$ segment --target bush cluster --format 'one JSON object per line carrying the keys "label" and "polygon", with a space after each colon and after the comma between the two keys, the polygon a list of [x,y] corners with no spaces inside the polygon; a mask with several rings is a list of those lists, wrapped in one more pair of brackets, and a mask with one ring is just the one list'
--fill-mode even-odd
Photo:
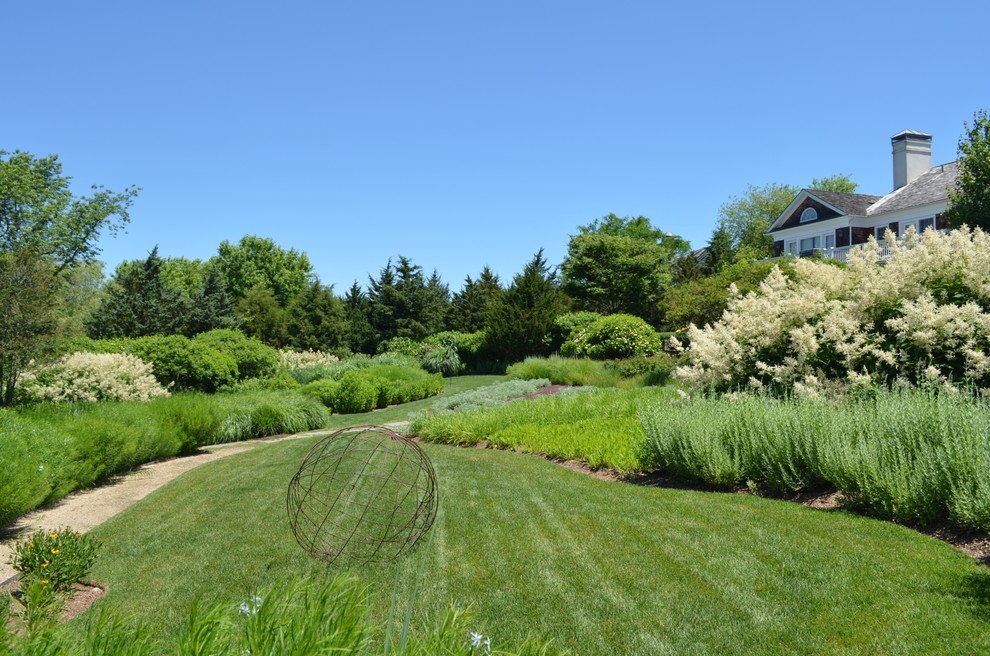
{"label": "bush cluster", "polygon": [[318,365],[332,364],[338,362],[339,358],[334,354],[316,350],[306,350],[300,351],[284,349],[278,352],[280,368],[292,371]]}
{"label": "bush cluster", "polygon": [[19,394],[23,400],[53,402],[145,401],[168,395],[167,390],[157,381],[152,372],[152,366],[135,356],[119,353],[92,353],[78,352],[64,355],[55,363],[29,371],[21,376]]}
{"label": "bush cluster", "polygon": [[839,404],[803,398],[774,399],[763,395],[724,396],[720,398],[694,398],[677,403],[651,403],[640,414],[646,436],[639,458],[645,469],[663,468],[679,476],[727,488],[753,483],[785,493],[826,488],[840,490],[847,503],[881,517],[912,524],[949,520],[961,526],[984,531],[990,530],[990,448],[986,437],[990,432],[990,407],[985,400],[957,394],[909,388],[897,391],[879,391],[874,398],[851,399]]}
{"label": "bush cluster", "polygon": [[910,227],[900,239],[889,239],[890,256],[883,265],[878,262],[880,253],[874,239],[850,252],[846,268],[804,258],[793,261],[794,280],[775,268],[753,293],[734,296],[720,320],[704,328],[690,327],[689,365],[678,369],[675,376],[691,386],[723,390],[748,386],[809,395],[837,393],[896,383],[975,384],[982,387],[990,385],[990,309],[990,236],[980,230],[961,229],[945,233],[929,230],[920,236]]}
{"label": "bush cluster", "polygon": [[275,373],[279,360],[278,352],[255,339],[246,337],[238,331],[222,329],[202,333],[191,339],[181,335],[157,336],[100,340],[78,339],[68,342],[64,349],[101,353],[113,353],[133,355],[151,364],[155,379],[169,390],[197,390],[211,393],[230,387],[239,380],[267,377]]}
{"label": "bush cluster", "polygon": [[0,525],[47,503],[59,499],[73,490],[90,486],[113,475],[151,461],[189,452],[199,446],[283,433],[294,433],[324,427],[330,418],[327,409],[310,397],[293,391],[257,391],[208,395],[185,393],[139,403],[127,402],[28,406],[18,411],[0,410],[0,471],[6,472],[0,479]]}
{"label": "bush cluster", "polygon": [[315,398],[332,410],[344,414],[358,413],[438,395],[445,385],[441,374],[431,374],[410,363],[408,359],[396,361],[394,355],[371,359],[362,359],[363,363],[376,363],[369,366],[332,369],[326,366],[304,370],[305,378],[323,373],[325,377],[313,378],[302,388],[303,392]]}
{"label": "bush cluster", "polygon": [[613,387],[618,384],[620,377],[617,371],[609,368],[606,363],[582,358],[567,358],[553,355],[548,357],[529,357],[508,367],[506,374],[510,379],[530,380],[537,379],[548,379],[552,384],[559,385]]}
{"label": "bush cluster", "polygon": [[662,352],[662,340],[659,334],[641,318],[624,314],[615,314],[600,318],[575,334],[561,346],[561,355],[569,357],[585,357],[599,360],[627,358],[637,356],[649,356]]}

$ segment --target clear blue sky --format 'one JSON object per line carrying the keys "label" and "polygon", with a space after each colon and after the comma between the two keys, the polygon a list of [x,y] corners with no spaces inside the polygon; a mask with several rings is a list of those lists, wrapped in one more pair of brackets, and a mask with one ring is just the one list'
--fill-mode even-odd
{"label": "clear blue sky", "polygon": [[253,233],[308,253],[320,278],[341,293],[356,279],[363,284],[392,257],[403,253],[429,271],[436,268],[455,291],[487,263],[507,282],[542,246],[552,264],[561,262],[577,226],[608,213],[649,216],[654,224],[703,246],[712,232],[720,205],[752,184],[776,182],[806,185],[814,177],[847,172],[865,193],[887,194],[892,183],[889,137],[906,128],[932,133],[935,164],[954,160],[964,121],[990,102],[990,74],[986,51],[990,2],[687,2],[467,2],[280,2],[177,0],[156,3],[87,1],[6,2],[0,11],[4,62],[0,100],[0,149],[58,154],[80,193],[96,182],[118,191],[131,183],[142,187],[127,235],[100,241],[109,270],[125,259],[143,258],[158,243],[161,255],[208,259],[221,241]]}

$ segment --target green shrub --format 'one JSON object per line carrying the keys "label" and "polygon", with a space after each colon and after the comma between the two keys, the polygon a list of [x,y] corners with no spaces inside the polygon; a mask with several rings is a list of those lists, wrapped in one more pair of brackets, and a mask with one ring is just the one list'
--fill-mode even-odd
{"label": "green shrub", "polygon": [[378,354],[396,353],[419,359],[422,348],[421,344],[407,337],[394,337],[381,343],[380,343],[377,350]]}
{"label": "green shrub", "polygon": [[295,379],[289,371],[284,369],[277,371],[272,377],[248,379],[240,382],[236,388],[239,391],[250,391],[265,390],[269,391],[290,390],[296,389],[300,387],[300,383]]}
{"label": "green shrub", "polygon": [[[33,422],[20,417],[13,411],[0,408],[0,471],[4,472],[0,479],[0,525],[5,525],[10,521],[41,505],[51,494],[61,467],[61,451],[59,447],[71,438],[59,434],[38,422]],[[58,460],[52,461],[52,456],[59,456]]]}
{"label": "green shrub", "polygon": [[348,371],[339,379],[339,388],[336,398],[335,408],[338,412],[346,414],[368,412],[375,408],[378,402],[379,394],[378,386],[366,377],[357,372]]}
{"label": "green shrub", "polygon": [[548,347],[554,351],[559,351],[564,343],[603,317],[600,313],[589,311],[580,311],[563,314],[555,319],[549,332],[544,340]]}
{"label": "green shrub", "polygon": [[544,357],[529,357],[522,362],[511,365],[506,372],[507,377],[514,379],[549,379],[553,385],[566,385],[610,387],[617,385],[620,377],[617,372],[608,368],[605,363],[583,358],[566,358],[558,356]]}
{"label": "green shrub", "polygon": [[446,377],[454,376],[462,369],[462,365],[455,343],[453,341],[436,346],[429,346],[424,349],[421,359],[421,366],[427,371],[431,373],[438,373]]}
{"label": "green shrub", "polygon": [[239,331],[226,329],[218,329],[199,334],[193,339],[194,343],[199,343],[231,357],[236,364],[238,379],[261,378],[273,375],[279,363],[279,353],[259,340],[247,337]]}
{"label": "green shrub", "polygon": [[127,348],[143,359],[152,363],[155,376],[163,385],[180,390],[189,389],[211,392],[230,386],[237,380],[237,364],[234,358],[204,344],[178,335],[166,336],[144,337],[134,340]]}
{"label": "green shrub", "polygon": [[637,378],[642,386],[658,386],[667,384],[679,363],[679,359],[666,353],[662,352],[652,356],[640,356],[608,362],[607,368],[615,371],[623,378]]}
{"label": "green shrub", "polygon": [[623,314],[616,314],[601,318],[575,335],[562,346],[561,354],[565,356],[586,357],[599,360],[625,358],[654,355],[662,352],[662,340],[655,330],[641,318]]}
{"label": "green shrub", "polygon": [[309,383],[300,389],[303,393],[319,400],[323,405],[332,410],[336,405],[336,401],[340,387],[340,383],[331,379],[321,379]]}

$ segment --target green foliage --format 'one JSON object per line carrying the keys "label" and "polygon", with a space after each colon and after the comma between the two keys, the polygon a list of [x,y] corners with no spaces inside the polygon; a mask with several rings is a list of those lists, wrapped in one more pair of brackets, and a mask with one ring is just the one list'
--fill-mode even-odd
{"label": "green foliage", "polygon": [[49,585],[57,591],[66,592],[72,584],[82,581],[88,576],[96,559],[99,542],[91,537],[74,531],[67,527],[39,531],[14,544],[11,565],[18,573],[22,582],[37,580]]}
{"label": "green foliage", "polygon": [[62,273],[63,283],[57,287],[56,301],[58,325],[55,337],[57,341],[86,336],[86,324],[95,310],[99,307],[103,292],[102,287],[104,281],[103,262],[93,261],[79,265]]}
{"label": "green foliage", "polygon": [[334,407],[336,411],[346,414],[368,412],[375,408],[378,404],[379,394],[379,389],[375,382],[356,371],[348,371],[343,374],[339,380],[339,387],[335,400]]}
{"label": "green foliage", "polygon": [[137,337],[155,335],[169,335],[183,332],[189,302],[179,289],[168,284],[162,273],[162,262],[156,245],[142,265],[135,266],[125,262],[121,265],[108,285],[99,307],[94,311],[87,325],[87,333],[94,338]]}
{"label": "green foliage", "polygon": [[237,362],[232,356],[213,348],[207,343],[189,339],[180,335],[143,337],[133,341],[127,345],[128,350],[144,360],[152,363],[155,376],[166,387],[182,390],[196,390],[211,392],[233,385],[238,378]]}
{"label": "green foliage", "polygon": [[340,383],[332,379],[327,378],[325,379],[318,379],[308,383],[301,388],[301,392],[319,400],[321,404],[334,411],[340,387]]}
{"label": "green foliage", "polygon": [[768,257],[772,255],[773,239],[765,235],[766,231],[790,203],[799,191],[798,187],[785,184],[771,183],[760,187],[750,184],[742,197],[733,197],[720,207],[717,227],[727,232],[731,240],[733,250],[746,249],[752,257]]}
{"label": "green foliage", "polygon": [[813,178],[808,189],[815,190],[846,193],[854,193],[859,185],[853,181],[849,175],[845,174],[834,174],[836,175],[827,176],[823,178]]}
{"label": "green foliage", "polygon": [[685,478],[729,488],[750,482],[782,492],[796,492],[833,486],[841,492],[846,503],[881,517],[908,524],[950,521],[963,527],[984,531],[990,528],[990,453],[985,437],[990,427],[990,415],[985,400],[911,389],[898,392],[878,391],[874,398],[851,400],[838,405],[817,401],[747,396],[714,399],[698,398],[675,404],[651,404],[641,414],[647,437],[640,460],[649,468],[660,467]]}
{"label": "green foliage", "polygon": [[285,308],[291,299],[304,291],[314,281],[312,267],[307,255],[292,249],[286,250],[278,246],[272,239],[247,234],[235,245],[223,240],[218,248],[218,254],[211,260],[211,264],[218,268],[230,291],[236,299],[244,299],[252,290],[259,288],[269,291],[274,298],[278,307]]}
{"label": "green foliage", "polygon": [[428,441],[467,445],[474,445],[484,440],[494,445],[568,459],[579,459],[593,467],[609,467],[628,474],[640,469],[635,452],[644,438],[642,427],[636,418],[637,407],[645,400],[658,398],[657,390],[595,390],[580,394],[545,396],[495,406],[450,413],[436,413],[415,418],[411,425],[411,432]]}
{"label": "green foliage", "polygon": [[601,224],[597,222],[581,228],[582,232],[570,239],[567,256],[561,266],[562,289],[586,309],[607,314],[622,312],[636,315],[652,321],[656,320],[656,305],[671,280],[671,263],[677,251],[659,240],[663,235],[658,229],[652,229],[647,218],[623,219],[610,215]]}
{"label": "green foliage", "polygon": [[232,358],[236,365],[238,378],[242,379],[268,377],[274,374],[279,362],[279,353],[256,339],[249,338],[239,331],[227,329],[217,329],[198,334],[193,341],[211,348]]}
{"label": "green foliage", "polygon": [[235,312],[236,306],[234,299],[217,267],[210,267],[201,285],[196,288],[192,294],[186,318],[185,334],[192,336],[212,330],[237,328],[239,322]]}
{"label": "green foliage", "polygon": [[65,355],[56,362],[30,371],[23,375],[18,395],[27,401],[70,402],[91,402],[115,400],[146,401],[169,394],[153,376],[151,365],[134,356],[120,353],[91,353],[82,352]]}
{"label": "green foliage", "polygon": [[418,342],[408,337],[402,337],[401,336],[391,338],[379,344],[378,349],[378,353],[395,353],[415,358],[419,358],[422,352],[422,345]]}
{"label": "green foliage", "polygon": [[492,308],[486,333],[487,337],[486,350],[489,359],[517,361],[531,355],[546,355],[549,351],[543,340],[555,320],[564,310],[564,296],[557,283],[556,272],[549,269],[541,248],[520,274],[515,276],[509,289],[497,299]]}
{"label": "green foliage", "polygon": [[481,272],[477,280],[473,280],[471,276],[467,276],[462,290],[454,294],[451,304],[450,317],[450,326],[456,330],[468,333],[473,333],[483,330],[487,324],[490,314],[495,303],[503,292],[498,276],[486,265]]}
{"label": "green foliage", "polygon": [[535,379],[527,380],[517,379],[497,383],[479,388],[444,397],[434,402],[426,414],[471,410],[478,408],[498,406],[517,398],[530,394],[541,388],[551,384],[550,379]]}
{"label": "green foliage", "polygon": [[564,343],[604,316],[596,312],[584,311],[564,313],[555,319],[550,330],[544,339],[545,343],[554,351],[558,351]]}
{"label": "green foliage", "polygon": [[301,350],[311,350],[332,351],[347,347],[347,331],[345,310],[342,301],[334,295],[332,289],[315,281],[301,293],[292,299],[286,311],[286,345]]}
{"label": "green foliage", "polygon": [[660,352],[651,356],[638,356],[614,361],[607,363],[607,369],[617,371],[622,378],[637,378],[642,386],[662,386],[668,383],[675,369],[680,363],[680,359],[665,352]]}
{"label": "green foliage", "polygon": [[369,278],[370,287],[368,295],[370,302],[369,319],[379,343],[395,337],[405,337],[418,341],[445,328],[449,303],[449,289],[441,280],[436,271],[427,279],[424,275],[422,268],[407,257],[399,256],[396,266],[390,260],[380,272],[377,279]]}
{"label": "green foliage", "polygon": [[660,309],[663,316],[662,324],[672,330],[681,331],[691,324],[700,326],[716,322],[727,308],[730,295],[730,285],[735,285],[738,292],[744,294],[756,290],[776,264],[787,276],[793,276],[793,269],[787,261],[767,262],[742,260],[723,268],[713,275],[688,281],[668,289],[660,305]]}
{"label": "green foliage", "polygon": [[654,355],[662,351],[662,340],[655,330],[641,318],[623,314],[616,314],[601,318],[578,333],[562,346],[561,353],[566,356],[586,357],[601,360]]}
{"label": "green foliage", "polygon": [[250,289],[237,303],[237,311],[241,318],[241,327],[247,335],[256,338],[273,347],[280,347],[284,345],[286,336],[288,315],[272,291],[262,284]]}
{"label": "green foliage", "polygon": [[57,155],[37,158],[29,153],[19,151],[9,152],[0,150],[0,222],[5,228],[0,234],[0,253],[32,252],[55,263],[60,271],[92,258],[99,253],[96,243],[102,231],[114,235],[129,222],[129,209],[140,189],[130,186],[119,194],[94,185],[92,196],[75,196],[71,189],[71,177],[63,175]]}
{"label": "green foliage", "polygon": [[965,123],[965,133],[961,136],[958,146],[958,175],[955,189],[950,192],[947,220],[954,228],[964,225],[990,230],[990,117],[984,108],[974,113],[973,124]]}
{"label": "green foliage", "polygon": [[[0,349],[0,405],[10,405],[14,402],[16,385],[21,372],[32,359],[43,353],[49,346],[57,325],[55,313],[54,292],[57,287],[55,268],[46,258],[30,250],[0,251]],[[3,199],[0,195],[0,208]]]}
{"label": "green foliage", "polygon": [[506,371],[508,378],[525,380],[546,379],[557,385],[613,387],[619,384],[619,374],[605,363],[583,358],[567,358],[553,355],[546,358],[540,357],[529,357],[522,362],[511,365]]}

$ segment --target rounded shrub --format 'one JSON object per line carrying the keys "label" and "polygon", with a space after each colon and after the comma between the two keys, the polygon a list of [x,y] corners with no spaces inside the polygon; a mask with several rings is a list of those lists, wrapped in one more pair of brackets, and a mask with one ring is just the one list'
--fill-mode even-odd
{"label": "rounded shrub", "polygon": [[197,335],[193,341],[207,346],[231,357],[236,363],[239,379],[268,377],[274,374],[279,362],[279,352],[256,339],[247,337],[241,331],[226,329],[217,329]]}
{"label": "rounded shrub", "polygon": [[570,339],[603,317],[600,313],[591,311],[580,311],[562,314],[556,318],[544,340],[545,344],[553,351],[558,351]]}
{"label": "rounded shrub", "polygon": [[168,395],[167,390],[157,381],[152,372],[152,366],[136,356],[119,353],[96,353],[78,352],[65,355],[55,363],[26,373],[22,376],[19,392],[22,398],[32,401],[65,402],[131,401],[146,401]]}
{"label": "rounded shrub", "polygon": [[627,358],[637,356],[650,356],[662,352],[662,340],[658,333],[641,318],[624,314],[616,314],[599,319],[566,342],[561,349],[561,354],[566,356],[585,357],[601,360]]}
{"label": "rounded shrub", "polygon": [[321,404],[332,410],[336,407],[337,398],[340,388],[340,383],[331,379],[321,379],[309,383],[300,389],[303,393],[319,400]]}
{"label": "rounded shrub", "polygon": [[338,412],[345,414],[368,412],[376,407],[379,395],[379,389],[377,385],[359,372],[355,371],[348,371],[339,379],[339,388],[334,409]]}
{"label": "rounded shrub", "polygon": [[136,356],[152,363],[155,377],[165,386],[180,389],[189,389],[211,392],[232,385],[237,380],[237,363],[232,357],[201,342],[197,342],[180,335],[144,337],[134,340],[130,348]]}

